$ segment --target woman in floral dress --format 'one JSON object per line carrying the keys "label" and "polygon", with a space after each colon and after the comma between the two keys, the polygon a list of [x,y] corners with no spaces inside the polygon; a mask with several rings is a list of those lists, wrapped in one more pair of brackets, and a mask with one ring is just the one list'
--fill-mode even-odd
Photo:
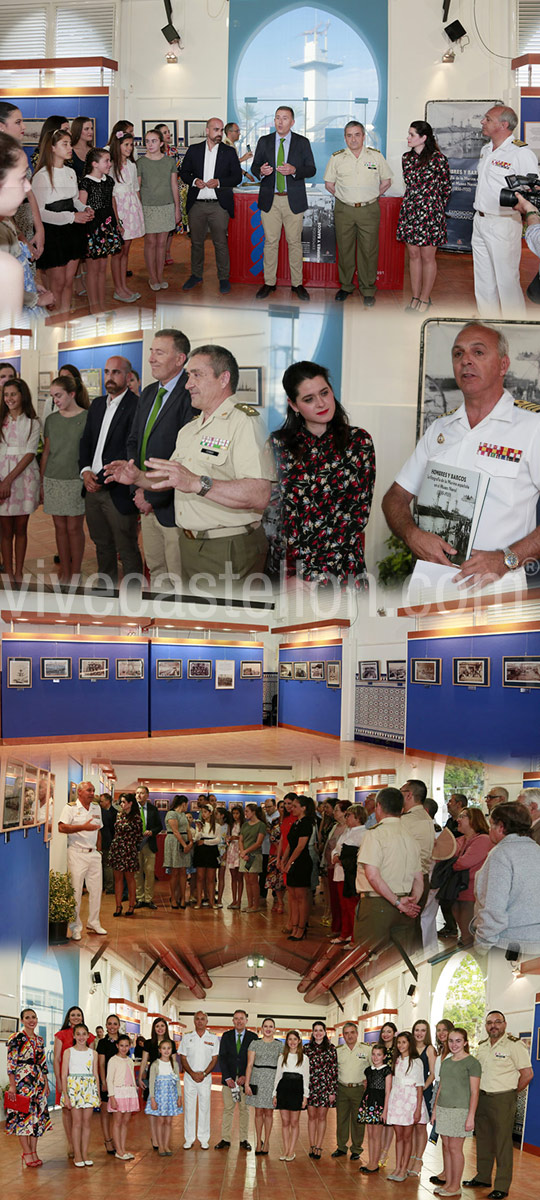
{"label": "woman in floral dress", "polygon": [[122,916],[122,900],[124,875],[126,880],[128,895],[128,908],[125,916],[133,916],[136,900],[135,874],[139,865],[139,847],[143,834],[143,825],[137,800],[132,792],[121,797],[121,810],[117,817],[114,830],[114,836],[109,851],[109,866],[113,867],[116,905],[114,916]]}
{"label": "woman in floral dress", "polygon": [[[36,1032],[38,1019],[34,1009],[24,1009],[21,1014],[22,1029],[10,1037],[7,1044],[7,1065],[8,1081],[5,1129],[7,1134],[15,1134],[21,1138],[23,1166],[38,1168],[42,1163],[37,1154],[37,1139],[51,1128],[47,1100],[49,1086],[44,1041]],[[9,1102],[15,1102],[28,1100],[28,1112],[20,1111],[9,1107]]]}
{"label": "woman in floral dress", "polygon": [[285,559],[287,572],[310,582],[346,584],[350,580],[358,589],[366,585],[363,540],[363,533],[369,517],[375,478],[375,455],[372,439],[366,431],[350,426],[344,409],[333,393],[328,370],[319,364],[303,361],[292,365],[285,371],[282,382],[288,401],[287,417],[283,426],[270,436],[276,458],[281,507],[277,537],[281,557]]}
{"label": "woman in floral dress", "polygon": [[431,126],[425,121],[413,121],[409,129],[407,139],[409,150],[403,155],[402,166],[405,188],[396,235],[398,241],[406,241],[409,257],[412,297],[406,311],[426,312],[431,306],[430,295],[437,275],[436,254],[437,246],[446,243],[446,225],[445,210],[451,194],[451,184],[448,160],[438,147]]}
{"label": "woman in floral dress", "polygon": [[310,1141],[310,1157],[320,1159],[322,1152],[322,1145],[325,1133],[329,1108],[335,1107],[337,1087],[337,1051],[328,1038],[325,1023],[317,1021],[312,1026],[312,1036],[305,1050],[309,1063],[308,1125]]}

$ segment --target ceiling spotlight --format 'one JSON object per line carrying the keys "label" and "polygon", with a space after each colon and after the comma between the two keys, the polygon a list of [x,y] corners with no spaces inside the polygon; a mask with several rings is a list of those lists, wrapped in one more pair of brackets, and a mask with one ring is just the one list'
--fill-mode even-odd
{"label": "ceiling spotlight", "polygon": [[178,57],[174,52],[170,51],[165,55],[165,60],[168,65],[173,65],[178,63]]}
{"label": "ceiling spotlight", "polygon": [[451,48],[444,53],[442,57],[441,62],[445,64],[453,64],[455,61],[455,53]]}
{"label": "ceiling spotlight", "polygon": [[247,982],[249,988],[258,988],[262,987],[262,980],[256,975],[254,975],[249,978]]}
{"label": "ceiling spotlight", "polygon": [[255,965],[255,960],[254,958],[251,954],[247,959],[247,966],[252,969]]}

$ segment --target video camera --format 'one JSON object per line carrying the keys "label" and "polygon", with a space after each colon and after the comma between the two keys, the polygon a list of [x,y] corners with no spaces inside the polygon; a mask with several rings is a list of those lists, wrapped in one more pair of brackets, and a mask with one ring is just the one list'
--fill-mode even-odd
{"label": "video camera", "polygon": [[501,207],[515,208],[518,202],[515,193],[520,192],[536,209],[540,211],[540,178],[535,174],[531,173],[523,176],[513,175],[506,176],[507,187],[501,189],[499,200]]}

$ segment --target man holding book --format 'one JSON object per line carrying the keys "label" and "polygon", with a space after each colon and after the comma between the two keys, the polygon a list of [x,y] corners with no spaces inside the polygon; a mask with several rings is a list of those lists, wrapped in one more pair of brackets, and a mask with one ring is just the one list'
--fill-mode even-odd
{"label": "man holding book", "polygon": [[[508,342],[496,329],[472,322],[459,331],[452,349],[454,375],[464,403],[431,424],[385,496],[382,507],[392,532],[402,538],[419,560],[449,568],[458,563],[461,569],[451,577],[457,582],[470,585],[490,583],[522,568],[525,562],[540,558],[540,534],[536,514],[540,485],[540,414],[527,408],[526,403],[515,401],[503,384],[510,365]],[[455,546],[436,531],[435,505],[439,516],[445,497],[458,513],[466,498],[469,503],[469,533],[465,560],[461,562]],[[426,483],[431,506],[418,504],[415,520],[411,511],[411,500],[418,500]],[[423,513],[430,509],[432,520],[423,521]],[[525,585],[525,573],[520,572],[520,582]],[[461,519],[459,536],[464,539]],[[463,479],[467,485],[463,496]]]}

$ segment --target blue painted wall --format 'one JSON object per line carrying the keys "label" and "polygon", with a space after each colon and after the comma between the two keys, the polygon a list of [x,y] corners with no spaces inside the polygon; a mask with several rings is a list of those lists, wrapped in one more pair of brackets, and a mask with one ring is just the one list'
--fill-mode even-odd
{"label": "blue painted wall", "polygon": [[[10,95],[9,102],[19,107],[24,118],[45,118],[52,114],[63,115],[70,120],[77,116],[86,116],[94,118],[96,122],[96,145],[101,146],[107,145],[109,134],[109,97],[105,95],[85,95],[81,96],[73,95],[49,96],[23,96],[19,98]],[[29,157],[33,151],[34,147],[24,147]]]}
{"label": "blue painted wall", "polygon": [[532,1065],[535,1073],[528,1089],[526,1116],[523,1139],[524,1149],[534,1148],[537,1153],[540,1149],[540,1073],[538,1069],[538,1053],[537,1048],[540,1043],[540,1003],[538,999],[535,1005],[534,1024],[532,1036],[532,1046],[531,1055]]}
{"label": "blue painted wall", "polygon": [[4,947],[20,943],[22,958],[33,943],[46,946],[48,938],[48,896],[49,850],[44,841],[43,827],[34,827],[26,831],[20,830],[9,833],[7,843],[5,835],[0,836],[0,875],[2,882],[2,892],[0,932],[0,945]]}
{"label": "blue painted wall", "polygon": [[[291,725],[314,732],[331,734],[339,737],[341,729],[341,688],[328,688],[325,681],[301,680],[287,680],[279,679],[278,725]],[[342,661],[342,646],[298,647],[290,649],[279,649],[280,662]]]}
{"label": "blue painted wall", "polygon": [[[136,732],[146,735],[148,730],[148,645],[144,643],[106,643],[18,641],[14,640],[2,645],[2,736],[6,738],[35,737]],[[32,657],[32,689],[6,689],[7,674],[6,661],[9,656]],[[72,656],[72,680],[40,680],[40,661],[41,657]],[[109,657],[109,679],[88,681],[78,679],[78,663],[79,657]],[[141,680],[122,681],[115,678],[116,658],[141,657],[145,664],[145,677]]]}
{"label": "blue painted wall", "polygon": [[0,355],[0,361],[4,363],[11,363],[14,367],[18,375],[20,375],[20,368],[21,360],[20,355]]}
{"label": "blue painted wall", "polygon": [[[266,799],[275,798],[275,793],[254,794],[246,793],[240,790],[229,793],[216,793],[218,804],[224,805],[228,808],[235,803],[240,803],[244,805],[249,802],[254,802],[260,805],[264,804]],[[167,800],[167,809],[171,807],[174,794],[155,791],[150,786],[150,799],[154,803],[158,800]],[[202,792],[198,791],[183,791],[179,788],[177,794],[186,795],[190,803],[190,809],[196,809],[198,797]],[[160,815],[163,822],[166,810],[160,809]]]}
{"label": "blue painted wall", "polygon": [[[257,661],[263,663],[263,648],[212,646],[202,643],[198,645],[183,646],[178,644],[150,645],[150,731],[257,725],[262,723],[263,679],[240,679],[240,661]],[[215,686],[215,660],[233,660],[235,664],[235,689],[217,690]],[[177,680],[156,680],[156,660],[165,658],[181,659],[183,664],[182,678]],[[209,658],[212,663],[212,679],[187,679],[188,660]]]}
{"label": "blue painted wall", "polygon": [[121,341],[113,345],[99,346],[93,345],[74,350],[63,350],[58,353],[58,370],[68,362],[81,369],[100,368],[102,372],[106,361],[114,355],[122,355],[130,361],[132,367],[142,376],[142,337],[140,341],[122,343]]}
{"label": "blue painted wall", "polygon": [[[407,721],[406,744],[408,748],[495,763],[519,758],[528,760],[537,753],[540,712],[540,690],[533,689],[528,692],[502,686],[502,656],[540,655],[540,632],[496,634],[474,637],[474,635],[410,640],[408,647]],[[472,657],[476,655],[491,658],[491,687],[468,688],[453,685],[452,657]],[[410,683],[410,658],[437,657],[442,659],[441,686],[427,686]]]}

